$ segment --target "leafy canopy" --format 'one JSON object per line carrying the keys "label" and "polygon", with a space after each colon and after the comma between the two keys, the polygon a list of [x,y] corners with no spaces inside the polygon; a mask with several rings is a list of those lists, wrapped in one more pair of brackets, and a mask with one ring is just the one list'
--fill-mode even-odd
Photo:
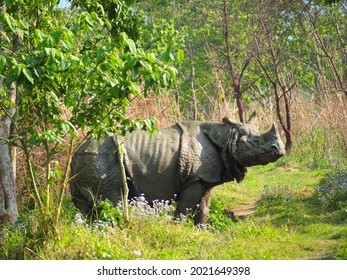
{"label": "leafy canopy", "polygon": [[[136,96],[145,96],[151,91],[158,93],[163,89],[171,87],[177,75],[175,55],[169,53],[171,49],[157,51],[153,49],[149,52],[138,46],[135,41],[139,34],[136,28],[142,17],[131,12],[125,2],[116,0],[100,1],[72,1],[72,10],[56,9],[57,1],[44,2],[40,1],[18,0],[7,2],[7,10],[1,16],[1,23],[3,28],[1,46],[4,51],[0,58],[0,72],[5,86],[9,87],[15,81],[20,89],[20,100],[18,107],[21,136],[27,137],[30,146],[55,141],[61,142],[67,133],[75,138],[78,129],[86,130],[95,137],[117,133],[124,133],[135,128],[154,130],[154,123],[152,119],[144,120],[131,120],[127,118],[125,109]],[[15,54],[12,50],[12,38],[20,39],[20,48]],[[1,99],[5,100],[7,95],[3,89]],[[134,41],[129,35],[134,36]]]}

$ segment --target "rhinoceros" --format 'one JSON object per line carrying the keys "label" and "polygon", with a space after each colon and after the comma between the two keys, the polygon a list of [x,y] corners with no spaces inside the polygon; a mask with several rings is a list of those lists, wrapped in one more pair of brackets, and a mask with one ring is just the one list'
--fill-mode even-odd
{"label": "rhinoceros", "polygon": [[[223,122],[207,122],[189,121],[178,123],[154,133],[151,138],[146,131],[134,131],[116,139],[122,145],[123,153],[123,162],[128,180],[129,192],[129,199],[143,195],[150,204],[155,200],[177,200],[175,216],[186,215],[189,208],[195,211],[194,220],[195,224],[206,223],[208,216],[211,196],[209,191],[215,186],[234,180],[241,183],[247,171],[247,167],[257,165],[264,165],[275,161],[285,154],[284,146],[280,138],[277,127],[274,123],[270,130],[263,134],[259,134],[253,125],[254,113],[246,123],[233,122],[224,117]],[[72,199],[76,207],[80,209],[82,214],[86,215],[90,214],[95,201],[109,199],[115,206],[121,199],[123,187],[121,171],[121,167],[118,160],[116,140],[112,136],[98,140],[89,139],[80,147],[73,157],[71,165],[71,173],[72,179],[70,185]]]}

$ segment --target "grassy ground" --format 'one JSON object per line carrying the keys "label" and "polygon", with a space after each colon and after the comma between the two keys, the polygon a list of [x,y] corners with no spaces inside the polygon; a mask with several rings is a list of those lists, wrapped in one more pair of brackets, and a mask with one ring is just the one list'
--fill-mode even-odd
{"label": "grassy ground", "polygon": [[[278,163],[250,168],[245,180],[241,184],[231,183],[215,188],[212,203],[209,225],[203,228],[195,228],[190,219],[179,221],[172,221],[172,209],[164,203],[155,210],[136,206],[132,208],[131,221],[127,226],[121,224],[113,226],[106,221],[101,221],[91,226],[74,218],[77,212],[68,199],[65,203],[65,211],[59,230],[59,238],[49,239],[40,229],[40,224],[34,212],[24,214],[16,228],[2,230],[0,259],[347,259],[347,173],[333,174],[331,169],[312,169],[305,164],[291,164],[285,159]],[[233,221],[225,213],[231,213],[236,209],[251,209],[255,210],[246,216],[239,218],[236,210],[237,222]],[[105,217],[116,214],[113,210],[105,208]]]}

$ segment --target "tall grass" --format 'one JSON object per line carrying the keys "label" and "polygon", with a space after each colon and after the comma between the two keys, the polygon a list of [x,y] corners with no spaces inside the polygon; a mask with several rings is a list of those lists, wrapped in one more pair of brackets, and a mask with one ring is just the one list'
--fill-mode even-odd
{"label": "tall grass", "polygon": [[331,96],[324,96],[320,99],[297,97],[293,105],[293,129],[294,143],[292,161],[307,163],[313,168],[322,168],[331,167],[340,170],[347,168],[347,102],[345,98],[333,95]]}

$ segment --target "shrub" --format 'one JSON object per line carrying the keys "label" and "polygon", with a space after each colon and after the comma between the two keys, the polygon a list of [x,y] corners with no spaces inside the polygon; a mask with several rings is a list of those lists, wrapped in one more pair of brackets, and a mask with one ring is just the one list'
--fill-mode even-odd
{"label": "shrub", "polygon": [[260,204],[264,206],[269,205],[276,206],[284,204],[285,205],[291,202],[294,196],[292,191],[290,187],[287,185],[282,186],[281,184],[276,185],[278,186],[272,187],[268,185],[265,185]]}
{"label": "shrub", "polygon": [[342,210],[347,212],[347,173],[341,173],[333,177],[327,179],[326,182],[320,185],[315,188],[314,195],[318,200],[320,204],[324,209],[329,210]]}

